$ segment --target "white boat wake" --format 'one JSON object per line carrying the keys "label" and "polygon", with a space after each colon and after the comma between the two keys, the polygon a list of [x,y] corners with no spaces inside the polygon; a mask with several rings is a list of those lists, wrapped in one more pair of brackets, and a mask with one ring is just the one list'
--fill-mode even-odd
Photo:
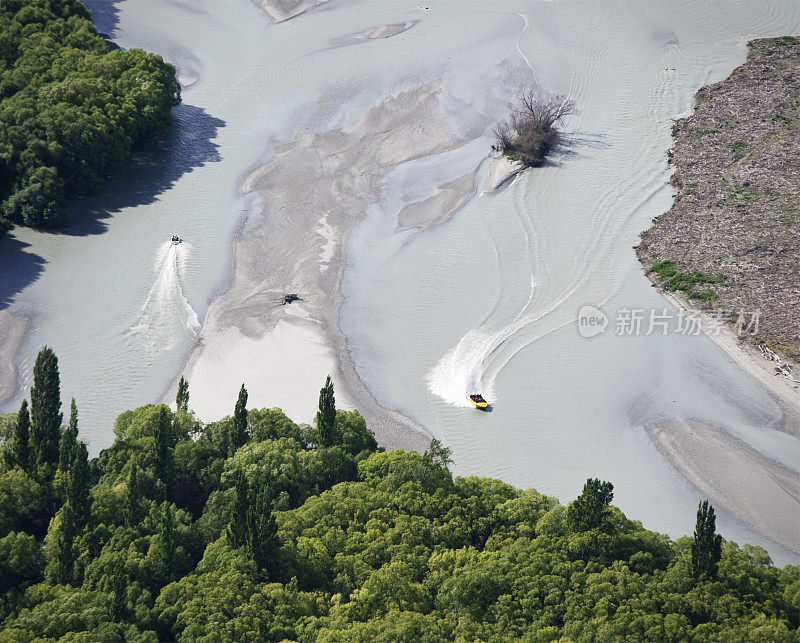
{"label": "white boat wake", "polygon": [[[636,171],[615,181],[591,203],[586,204],[581,220],[585,236],[574,238],[569,253],[572,260],[564,262],[565,251],[558,239],[563,233],[558,227],[547,223],[552,217],[543,212],[541,225],[536,224],[536,204],[542,197],[536,190],[546,192],[549,188],[521,188],[514,209],[520,222],[524,239],[522,244],[531,278],[529,298],[512,316],[502,312],[504,301],[513,294],[504,292],[504,274],[514,272],[503,266],[506,254],[495,249],[500,289],[497,301],[482,323],[465,333],[457,345],[445,353],[427,374],[429,391],[453,406],[469,406],[468,395],[481,392],[488,401],[496,401],[494,382],[500,372],[521,349],[575,321],[579,307],[587,303],[602,307],[619,291],[620,280],[614,269],[613,257],[615,240],[643,207],[663,190],[664,181],[656,152],[651,151],[653,143],[649,143],[636,153],[641,160]],[[675,95],[674,78],[668,73],[659,72],[654,78],[643,111],[656,130],[660,124],[661,114],[680,99]],[[668,42],[659,53],[658,70],[668,70],[675,67],[681,48]],[[572,77],[566,95],[580,103],[585,93],[585,80],[578,74]],[[569,122],[572,132],[581,131],[586,116],[579,111]],[[597,59],[593,56],[586,64],[585,77],[597,72]],[[533,72],[531,65],[521,48],[520,41],[528,25],[525,15],[518,14],[526,21],[516,48]],[[618,118],[624,124],[641,116],[625,113]],[[565,209],[573,205],[565,201]],[[517,298],[523,293],[517,288]]]}
{"label": "white boat wake", "polygon": [[185,265],[188,248],[186,243],[176,244],[167,241],[160,249],[154,265],[155,281],[141,309],[139,316],[127,331],[126,335],[135,337],[141,348],[148,351],[169,349],[188,335],[195,336],[199,330],[200,324],[197,315],[183,292],[182,282],[185,274]]}
{"label": "white boat wake", "polygon": [[[507,324],[492,331],[490,319],[476,329],[469,330],[456,346],[445,354],[431,370],[427,377],[430,391],[448,403],[457,406],[469,407],[468,395],[480,392],[489,403],[495,400],[494,383],[498,374],[517,352],[537,339],[573,321],[572,317],[565,315],[564,303],[575,293],[577,286],[573,286],[566,294],[556,300],[538,302],[536,280],[532,275],[529,300],[516,316]],[[543,321],[532,338],[527,332],[521,342],[513,341],[522,329]]]}

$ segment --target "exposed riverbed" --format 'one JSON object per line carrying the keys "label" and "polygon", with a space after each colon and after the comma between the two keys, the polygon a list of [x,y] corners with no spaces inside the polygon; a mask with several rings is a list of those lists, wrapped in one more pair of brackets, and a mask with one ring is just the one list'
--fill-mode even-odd
{"label": "exposed riverbed", "polygon": [[[781,406],[707,337],[679,335],[672,319],[666,333],[646,333],[650,311],[678,312],[649,285],[632,250],[640,231],[671,204],[666,158],[672,118],[686,111],[698,87],[723,77],[744,60],[747,39],[800,31],[800,6],[789,1],[759,3],[503,2],[502,10],[476,1],[422,5],[410,0],[333,0],[276,25],[248,0],[128,0],[95,3],[98,27],[120,43],[161,53],[177,65],[187,87],[163,151],[148,156],[96,198],[77,204],[71,235],[54,236],[20,229],[0,246],[0,274],[13,276],[0,293],[10,312],[32,320],[18,354],[21,387],[28,385],[32,360],[42,343],[53,345],[61,362],[64,398],[77,397],[83,432],[95,452],[111,443],[113,418],[122,410],[163,397],[181,372],[188,372],[192,406],[207,420],[231,411],[240,382],[247,382],[251,405],[281,405],[299,421],[311,420],[319,387],[329,371],[337,382],[337,397],[363,412],[386,444],[421,447],[426,430],[454,449],[456,473],[495,476],[569,501],[590,475],[614,482],[616,504],[647,527],[677,536],[691,532],[698,499],[712,496],[725,537],[766,546],[778,563],[799,560],[800,543],[791,521],[766,521],[739,503],[725,503],[725,490],[734,482],[748,489],[747,454],[756,453],[758,467],[745,505],[763,504],[771,460],[785,479],[797,480],[800,449]],[[569,144],[545,166],[489,191],[491,129],[522,82],[571,97],[580,111],[566,123]],[[664,445],[678,440],[689,451],[726,443],[719,432],[735,437],[737,475],[697,476],[697,458],[670,459]],[[610,316],[606,332],[588,339],[576,332],[577,311],[584,305],[598,306]],[[621,308],[645,311],[639,336],[616,336],[615,315]],[[494,403],[490,414],[466,407],[465,396],[478,388]],[[800,517],[797,494],[786,493],[774,510]],[[6,384],[4,410],[18,406],[21,388]],[[298,292],[304,301],[280,306],[284,292]],[[178,247],[163,243],[176,231],[187,241]],[[692,431],[716,428],[692,445]],[[8,349],[17,333],[0,333]]]}

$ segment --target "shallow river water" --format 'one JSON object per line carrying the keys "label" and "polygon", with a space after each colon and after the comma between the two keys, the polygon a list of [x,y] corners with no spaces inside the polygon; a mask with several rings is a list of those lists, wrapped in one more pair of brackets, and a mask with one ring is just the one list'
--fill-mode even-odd
{"label": "shallow river water", "polygon": [[[387,177],[382,196],[350,239],[340,321],[358,373],[381,404],[404,413],[453,448],[457,474],[492,476],[569,501],[591,475],[615,484],[615,504],[649,528],[677,536],[691,532],[699,493],[657,450],[642,427],[679,416],[725,427],[745,443],[798,471],[798,441],[779,431],[782,410],[708,338],[680,336],[674,329],[676,311],[649,285],[632,250],[640,231],[671,204],[666,157],[672,119],[687,112],[697,88],[723,78],[744,59],[748,39],[800,31],[800,5],[794,2],[543,2],[526,0],[434,2],[425,7],[416,0],[334,0],[285,23],[273,24],[248,0],[91,0],[96,24],[124,47],[141,46],[174,62],[187,88],[162,150],[137,156],[136,165],[98,196],[78,204],[67,236],[19,230],[0,244],[0,274],[9,276],[0,293],[14,311],[33,316],[33,328],[20,351],[23,388],[29,385],[32,360],[41,344],[53,345],[61,363],[64,399],[75,396],[81,410],[81,431],[94,453],[111,443],[113,418],[122,410],[159,399],[182,369],[213,297],[224,289],[230,274],[232,237],[246,225],[253,203],[239,196],[239,184],[249,169],[298,132],[346,126],[392,90],[441,78],[443,106],[466,144],[452,152],[402,165]],[[546,167],[524,174],[502,190],[477,194],[450,221],[427,230],[396,232],[396,213],[425,193],[427,183],[447,181],[475,167],[486,174],[492,124],[504,116],[507,101],[522,82],[572,98],[578,110],[566,123],[567,143]],[[777,562],[799,561],[799,556],[742,524],[722,508],[718,522],[726,538],[766,546]],[[601,308],[610,318],[605,332],[587,339],[577,332],[578,310],[585,305]],[[616,335],[617,314],[623,309],[644,311],[640,334]],[[367,40],[358,35],[383,24],[408,23],[410,28],[390,38]],[[491,413],[477,413],[464,403],[471,390],[482,390],[493,403]],[[647,331],[651,310],[674,317],[666,335]],[[188,241],[179,247],[164,243],[175,231]],[[21,393],[15,390],[2,410],[18,406]]]}

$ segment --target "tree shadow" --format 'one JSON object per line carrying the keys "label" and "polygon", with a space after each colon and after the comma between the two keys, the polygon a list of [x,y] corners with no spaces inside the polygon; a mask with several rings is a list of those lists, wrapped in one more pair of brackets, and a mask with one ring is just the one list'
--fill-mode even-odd
{"label": "tree shadow", "polygon": [[133,153],[128,167],[118,177],[104,185],[99,194],[70,202],[68,208],[70,224],[52,233],[79,236],[103,233],[107,228],[106,219],[121,209],[154,203],[159,195],[171,188],[181,176],[208,163],[221,161],[217,144],[213,142],[219,129],[225,125],[224,121],[208,114],[202,109],[191,105],[181,104],[172,110],[173,121],[162,138],[153,149]]}
{"label": "tree shadow", "polygon": [[45,262],[43,258],[27,249],[32,245],[7,234],[4,238],[0,238],[0,310],[6,309],[10,305],[14,295],[28,285],[36,280],[44,269]]}
{"label": "tree shadow", "polygon": [[83,4],[90,11],[95,28],[100,33],[113,38],[114,32],[118,26],[119,22],[119,8],[116,6],[120,0],[83,0]]}
{"label": "tree shadow", "polygon": [[[212,141],[226,122],[206,113],[203,109],[190,105],[181,104],[172,110],[173,121],[158,144],[151,150],[136,152],[127,167],[120,176],[104,185],[99,194],[70,202],[68,208],[70,223],[64,228],[41,232],[55,236],[84,236],[104,233],[108,226],[106,220],[121,209],[154,203],[159,195],[171,188],[180,177],[196,168],[221,159],[217,144]],[[38,279],[44,269],[45,259],[30,251],[31,245],[7,234],[0,242],[0,310],[8,307],[16,294]]]}
{"label": "tree shadow", "polygon": [[560,140],[556,148],[558,152],[564,156],[575,156],[579,154],[578,148],[603,149],[610,147],[603,134],[598,134],[575,132],[562,132]]}

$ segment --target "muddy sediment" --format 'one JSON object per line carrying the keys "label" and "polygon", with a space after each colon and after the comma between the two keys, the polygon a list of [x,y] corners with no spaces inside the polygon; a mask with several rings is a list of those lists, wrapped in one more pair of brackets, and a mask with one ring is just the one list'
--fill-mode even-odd
{"label": "muddy sediment", "polygon": [[[214,349],[216,343],[228,344],[261,341],[281,323],[299,326],[315,337],[312,348],[322,342],[330,349],[331,360],[315,357],[319,369],[330,368],[342,396],[365,416],[382,445],[425,450],[429,440],[427,432],[403,415],[380,406],[356,373],[338,317],[342,299],[340,287],[346,264],[348,240],[353,227],[365,218],[369,207],[380,201],[384,179],[393,169],[408,162],[454,150],[465,144],[440,110],[440,83],[433,81],[393,94],[367,111],[354,127],[298,136],[250,173],[240,190],[258,203],[235,242],[233,281],[230,290],[213,303],[189,369],[193,385],[204,387],[202,373],[219,371],[204,368],[202,361],[220,353]],[[399,225],[424,228],[446,219],[475,192],[474,171],[441,185],[433,196],[407,206]],[[300,292],[303,300],[288,307],[281,306],[283,293]],[[301,396],[305,387],[298,384],[295,396]],[[209,381],[206,397],[213,396],[213,387]],[[232,340],[231,328],[239,339]],[[299,361],[305,359],[300,348]]]}

